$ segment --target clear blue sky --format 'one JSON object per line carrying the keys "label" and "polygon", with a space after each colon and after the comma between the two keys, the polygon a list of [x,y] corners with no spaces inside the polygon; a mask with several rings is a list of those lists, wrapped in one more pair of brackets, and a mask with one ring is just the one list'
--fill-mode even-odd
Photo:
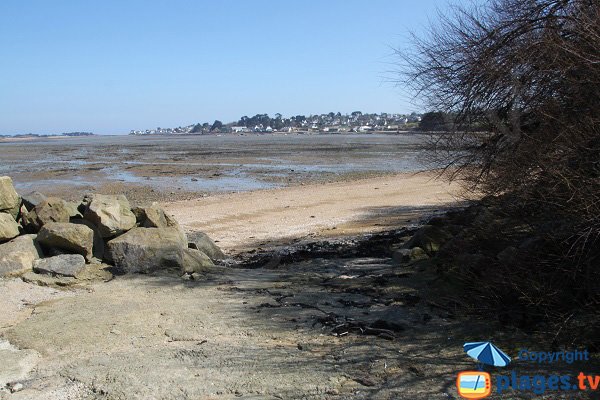
{"label": "clear blue sky", "polygon": [[1,0],[0,5],[0,134],[88,131],[106,134],[128,133],[130,129],[170,127],[219,119],[226,123],[256,113],[308,114],[334,111],[399,112],[419,111],[388,80],[394,59],[391,48],[406,45],[407,31],[421,31],[444,0],[403,1],[399,0],[216,0],[210,1],[168,0]]}

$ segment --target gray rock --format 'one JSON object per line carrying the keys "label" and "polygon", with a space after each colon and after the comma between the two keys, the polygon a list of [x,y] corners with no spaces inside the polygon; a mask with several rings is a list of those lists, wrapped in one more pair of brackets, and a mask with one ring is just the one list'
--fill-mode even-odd
{"label": "gray rock", "polygon": [[409,241],[403,245],[403,248],[408,249],[416,247],[420,247],[429,255],[433,255],[438,252],[442,245],[452,238],[452,234],[437,226],[429,225],[425,225],[415,233]]}
{"label": "gray rock", "polygon": [[84,257],[78,254],[67,254],[36,260],[33,264],[33,271],[37,273],[57,275],[72,277],[76,277],[76,275],[86,268],[86,263]]}
{"label": "gray rock", "polygon": [[410,254],[411,250],[402,248],[395,251],[393,253],[392,257],[395,261],[400,263],[404,262],[408,262],[410,258]]}
{"label": "gray rock", "polygon": [[122,195],[115,196],[94,194],[88,195],[84,198],[85,209],[84,218],[95,224],[103,238],[110,238],[128,231],[136,225],[136,217],[132,212],[128,200]]}
{"label": "gray rock", "polygon": [[172,268],[183,269],[184,250],[187,246],[187,242],[181,237],[180,231],[176,228],[143,228],[137,227],[118,237],[109,241],[107,244],[108,252],[111,259],[117,267],[127,272],[132,272],[147,273],[159,270]]}
{"label": "gray rock", "polygon": [[33,262],[42,256],[42,252],[36,240],[36,235],[24,235],[16,238],[9,242],[0,245],[0,276],[16,275],[27,271],[32,270]]}
{"label": "gray rock", "polygon": [[23,274],[21,278],[24,282],[31,283],[39,286],[52,287],[64,287],[71,286],[77,283],[77,279],[72,277],[58,276],[54,276],[46,274],[40,274],[30,271]]}
{"label": "gray rock", "polygon": [[84,225],[93,230],[93,256],[101,260],[105,257],[105,247],[104,240],[99,230],[92,222],[85,219],[71,219],[71,223],[74,224]]}
{"label": "gray rock", "polygon": [[0,212],[0,243],[14,238],[19,235],[19,224],[15,220],[12,215],[8,214],[9,213]]}
{"label": "gray rock", "polygon": [[422,260],[426,260],[430,258],[427,254],[422,248],[418,247],[413,247],[415,248],[410,249],[410,253],[409,256],[411,262],[414,262]]}
{"label": "gray rock", "polygon": [[0,179],[0,211],[6,212],[13,216],[16,221],[20,208],[21,200],[14,188],[13,183],[11,178],[7,176],[2,176]]}
{"label": "gray rock", "polygon": [[23,216],[23,224],[26,229],[31,232],[37,232],[44,225],[52,222],[65,223],[69,222],[70,216],[70,212],[64,200],[54,197],[50,197],[40,203],[32,210]]}
{"label": "gray rock", "polygon": [[38,205],[47,199],[47,197],[43,194],[39,192],[35,191],[26,194],[22,196],[22,200],[24,205],[27,209],[29,211],[30,211]]}
{"label": "gray rock", "polygon": [[215,265],[212,261],[207,255],[200,251],[195,249],[191,249],[187,248],[189,249],[184,249],[183,258],[183,272],[190,274],[197,273],[206,272],[210,270]]}
{"label": "gray rock", "polygon": [[84,225],[67,223],[46,223],[40,230],[37,238],[39,243],[48,248],[54,248],[72,253],[82,254],[86,259],[90,260],[93,255],[93,230]]}
{"label": "gray rock", "polygon": [[208,235],[203,232],[193,232],[188,234],[188,248],[199,250],[208,256],[211,260],[216,261],[222,260],[226,258],[225,254],[222,251]]}

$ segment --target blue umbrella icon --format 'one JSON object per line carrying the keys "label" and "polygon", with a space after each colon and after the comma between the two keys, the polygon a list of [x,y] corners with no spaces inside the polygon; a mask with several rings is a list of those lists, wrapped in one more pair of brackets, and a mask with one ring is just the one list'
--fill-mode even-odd
{"label": "blue umbrella icon", "polygon": [[463,344],[464,351],[471,357],[480,363],[500,367],[505,367],[511,362],[511,358],[501,350],[490,342],[472,342]]}

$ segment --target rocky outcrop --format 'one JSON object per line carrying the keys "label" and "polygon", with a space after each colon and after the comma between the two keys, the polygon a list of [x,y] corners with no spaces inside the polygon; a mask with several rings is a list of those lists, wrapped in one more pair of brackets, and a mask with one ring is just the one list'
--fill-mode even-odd
{"label": "rocky outcrop", "polygon": [[9,214],[16,220],[18,216],[20,210],[21,200],[14,188],[13,183],[11,178],[3,175],[0,179],[0,212],[4,212]]}
{"label": "rocky outcrop", "polygon": [[43,256],[41,249],[36,241],[36,235],[22,235],[6,243],[0,245],[0,276],[5,276],[19,274],[31,270],[33,265],[33,262]]}
{"label": "rocky outcrop", "polygon": [[70,211],[66,203],[62,199],[54,197],[49,197],[36,206],[22,218],[25,229],[30,232],[38,232],[44,225],[52,222],[63,223],[68,223],[70,218]]}
{"label": "rocky outcrop", "polygon": [[212,261],[207,255],[200,251],[195,249],[191,249],[187,248],[189,249],[184,249],[183,256],[183,272],[190,274],[195,273],[209,272],[215,264]]}
{"label": "rocky outcrop", "polygon": [[195,249],[200,251],[206,255],[214,262],[222,260],[226,258],[225,254],[221,250],[215,243],[205,232],[196,232],[188,233],[188,247],[191,249]]}
{"label": "rocky outcrop", "polygon": [[94,194],[84,197],[84,218],[95,224],[103,238],[110,238],[126,232],[136,225],[136,217],[132,212],[128,200],[122,195],[115,196]]}
{"label": "rocky outcrop", "polygon": [[0,212],[0,243],[14,238],[20,234],[18,223],[15,220],[12,215],[8,214],[9,213]]}
{"label": "rocky outcrop", "polygon": [[84,225],[65,223],[48,223],[41,228],[38,235],[38,242],[45,247],[49,249],[56,249],[72,253],[80,254],[90,261],[93,255],[93,230]]}
{"label": "rocky outcrop", "polygon": [[41,273],[71,277],[75,277],[86,268],[86,263],[84,257],[78,254],[66,254],[37,260],[33,264],[33,271],[37,273]]}
{"label": "rocky outcrop", "polygon": [[157,270],[173,268],[183,269],[184,265],[184,251],[187,247],[187,242],[182,239],[180,232],[177,228],[145,228],[137,227],[114,239],[110,240],[107,244],[109,256],[113,264],[125,272],[132,272],[149,273]]}

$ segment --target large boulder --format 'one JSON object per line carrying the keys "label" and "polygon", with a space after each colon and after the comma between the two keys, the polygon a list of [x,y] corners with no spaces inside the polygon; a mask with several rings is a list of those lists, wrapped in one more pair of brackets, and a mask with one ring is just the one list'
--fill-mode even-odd
{"label": "large boulder", "polygon": [[150,228],[177,228],[183,241],[187,241],[187,236],[176,220],[170,215],[165,212],[162,208],[155,204],[154,204],[149,207],[135,207],[132,211],[136,216],[137,222],[140,226]]}
{"label": "large boulder", "polygon": [[194,273],[200,273],[209,271],[214,265],[211,259],[205,254],[198,250],[189,248],[184,250],[183,257],[183,272],[191,274]]}
{"label": "large boulder", "polygon": [[215,243],[206,233],[198,231],[199,232],[188,233],[188,247],[191,249],[195,249],[200,251],[205,254],[213,261],[217,261],[225,259],[226,257],[224,253],[221,250]]}
{"label": "large boulder", "polygon": [[93,238],[94,234],[92,229],[84,225],[67,223],[48,223],[41,228],[38,235],[38,242],[49,249],[56,249],[64,251],[83,255],[86,259],[91,260],[93,253]]}
{"label": "large boulder", "polygon": [[11,178],[7,176],[2,176],[0,179],[0,212],[5,212],[10,214],[16,220],[18,216],[20,208],[21,200],[14,188],[13,183]]}
{"label": "large boulder", "polygon": [[95,224],[100,232],[103,238],[110,238],[128,231],[136,225],[136,217],[132,212],[128,201],[124,195],[107,195],[93,194],[87,195],[84,199],[85,209],[84,214],[84,218]]}
{"label": "large boulder", "polygon": [[36,235],[24,235],[16,238],[9,242],[0,245],[0,276],[5,276],[23,273],[32,270],[33,262],[43,256],[42,252],[36,241]]}
{"label": "large boulder", "polygon": [[86,263],[84,257],[79,254],[64,254],[56,256],[37,260],[35,260],[33,264],[33,272],[40,273],[72,277],[74,277],[86,268]]}
{"label": "large boulder", "polygon": [[124,234],[108,242],[107,247],[110,260],[119,268],[126,272],[132,272],[147,273],[163,269],[177,268],[183,269],[184,251],[187,247],[187,242],[182,239],[180,232],[177,228],[144,228],[136,227]]}
{"label": "large boulder", "polygon": [[28,211],[30,211],[38,205],[44,201],[48,198],[43,194],[39,192],[35,191],[26,194],[22,196],[22,200],[24,205]]}
{"label": "large boulder", "polygon": [[93,231],[93,256],[101,261],[104,257],[105,251],[105,244],[103,239],[99,230],[92,222],[85,219],[75,218],[76,219],[71,219],[71,223],[74,224],[85,225]]}
{"label": "large boulder", "polygon": [[31,232],[36,232],[40,230],[40,228],[46,224],[54,222],[61,223],[65,223],[69,222],[70,216],[70,211],[64,200],[54,197],[50,197],[37,205],[29,212],[23,215],[22,222],[24,227]]}
{"label": "large boulder", "polygon": [[12,215],[8,214],[9,213],[0,212],[0,243],[14,238],[19,235],[19,225],[15,220]]}

